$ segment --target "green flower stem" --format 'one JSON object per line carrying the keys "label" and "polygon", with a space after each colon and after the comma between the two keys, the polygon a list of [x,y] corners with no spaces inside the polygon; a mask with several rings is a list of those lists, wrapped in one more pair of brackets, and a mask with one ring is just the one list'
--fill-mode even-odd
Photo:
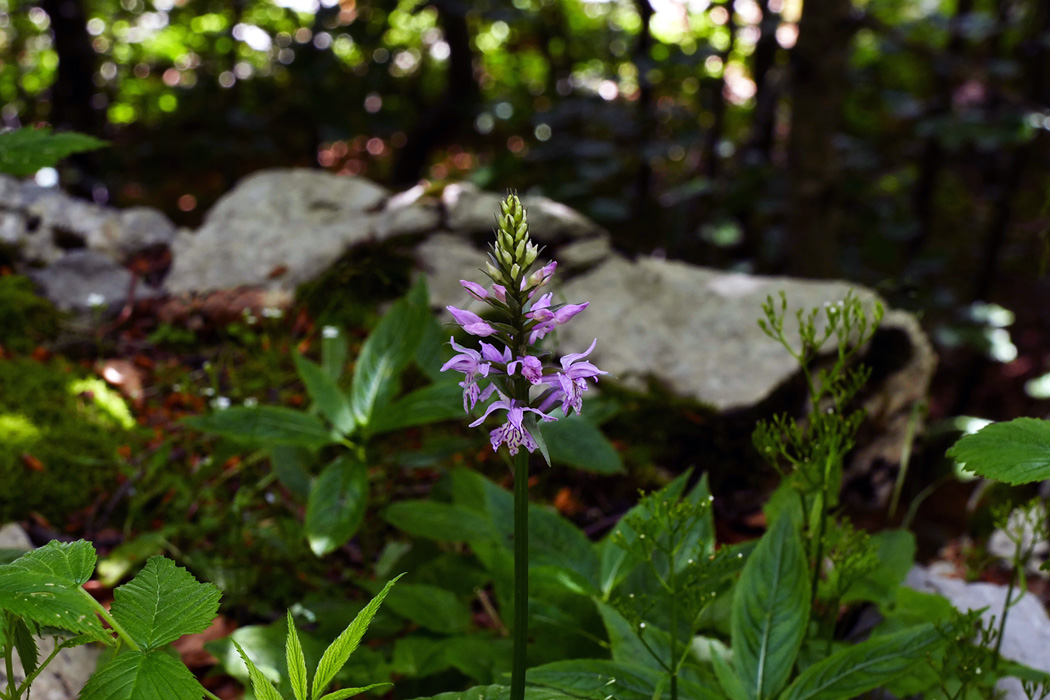
{"label": "green flower stem", "polygon": [[[21,685],[17,689],[12,697],[15,698],[20,698],[24,692],[28,690],[35,679],[54,658],[65,648],[64,644],[60,644],[56,642],[49,656],[43,662],[39,663],[36,669],[33,673],[28,675]],[[12,678],[10,669],[8,669],[9,678]]]}
{"label": "green flower stem", "polygon": [[670,671],[670,688],[671,700],[678,700],[678,679],[677,650],[678,612],[676,601],[678,592],[676,588],[676,562],[675,557],[677,546],[669,552],[669,582],[671,590],[670,602],[670,660],[672,665]]}
{"label": "green flower stem", "polygon": [[139,646],[124,629],[100,603],[85,590],[81,587],[78,587],[78,591],[93,605],[98,615],[102,617],[126,644],[134,651],[142,651]]}
{"label": "green flower stem", "polygon": [[9,640],[4,649],[6,672],[8,680],[8,689],[9,695],[6,697],[14,698],[18,697],[15,684],[13,664],[13,641]]}
{"label": "green flower stem", "polygon": [[509,700],[523,700],[525,688],[528,600],[528,474],[529,452],[522,450],[512,457],[514,468],[514,603],[511,692]]}

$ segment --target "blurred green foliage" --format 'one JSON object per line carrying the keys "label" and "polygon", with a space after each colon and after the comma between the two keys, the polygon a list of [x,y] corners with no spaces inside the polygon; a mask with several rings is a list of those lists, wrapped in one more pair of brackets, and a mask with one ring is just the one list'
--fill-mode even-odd
{"label": "blurred green foliage", "polygon": [[[807,125],[792,118],[799,81],[797,40],[804,25],[800,0],[691,0],[687,2],[568,0],[53,0],[0,1],[0,116],[8,127],[40,121],[110,139],[114,148],[74,160],[65,185],[123,205],[142,203],[161,207],[182,223],[191,224],[242,175],[263,167],[297,165],[366,176],[395,185],[463,178],[545,194],[580,209],[610,228],[623,248],[658,249],[712,264],[780,271],[790,256],[793,171],[791,133]],[[872,284],[891,278],[889,293],[941,276],[978,277],[1005,229],[1038,218],[1048,182],[1021,150],[1045,154],[1050,105],[1045,66],[1050,25],[1045,4],[1030,0],[914,3],[895,0],[854,2],[849,25],[833,29],[850,37],[838,103],[843,116],[831,135],[835,160],[826,164],[827,206],[841,213],[837,230],[820,234],[837,241],[844,275]],[[1011,259],[1030,267],[1027,235]]]}

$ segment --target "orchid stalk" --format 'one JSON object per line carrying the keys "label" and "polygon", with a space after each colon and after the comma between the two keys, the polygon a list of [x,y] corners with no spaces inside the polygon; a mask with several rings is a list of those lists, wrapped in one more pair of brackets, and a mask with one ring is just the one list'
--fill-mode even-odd
{"label": "orchid stalk", "polygon": [[565,416],[582,411],[582,397],[590,381],[605,373],[584,359],[594,350],[596,339],[585,352],[566,355],[555,365],[550,356],[535,346],[548,334],[584,310],[589,304],[553,304],[553,294],[545,291],[557,267],[554,260],[537,268],[540,250],[530,239],[525,210],[516,194],[509,194],[501,203],[494,239],[485,272],[492,284],[488,287],[465,279],[460,282],[470,296],[491,306],[491,313],[483,317],[471,311],[450,306],[446,308],[466,333],[482,339],[477,350],[449,341],[456,354],[440,369],[462,372],[463,406],[468,414],[490,401],[470,427],[479,426],[496,413],[504,422],[489,433],[494,452],[505,446],[510,457],[514,478],[514,580],[513,655],[510,700],[523,700],[525,686],[528,597],[528,501],[529,455],[538,448],[550,464],[539,423],[555,421],[559,416],[550,412],[559,407]]}

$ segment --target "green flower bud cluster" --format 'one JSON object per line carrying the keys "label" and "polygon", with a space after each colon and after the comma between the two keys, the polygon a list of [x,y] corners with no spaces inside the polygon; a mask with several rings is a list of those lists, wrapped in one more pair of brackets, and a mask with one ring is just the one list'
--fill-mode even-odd
{"label": "green flower bud cluster", "polygon": [[519,290],[522,277],[535,262],[540,249],[530,241],[525,210],[516,194],[510,193],[500,204],[501,213],[496,216],[497,223],[496,240],[486,269],[493,281],[503,285],[509,290]]}

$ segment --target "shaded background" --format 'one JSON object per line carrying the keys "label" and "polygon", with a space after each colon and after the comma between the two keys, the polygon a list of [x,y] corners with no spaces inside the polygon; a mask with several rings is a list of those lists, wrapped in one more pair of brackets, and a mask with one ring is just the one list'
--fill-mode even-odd
{"label": "shaded background", "polygon": [[0,116],[7,127],[45,122],[109,139],[111,148],[71,159],[61,174],[63,187],[112,206],[153,205],[189,227],[242,175],[270,166],[304,166],[366,176],[391,187],[469,178],[483,187],[544,194],[577,208],[608,228],[624,252],[658,253],[702,264],[754,272],[845,278],[877,288],[892,304],[919,312],[943,359],[931,409],[935,418],[967,414],[996,419],[1050,412],[1050,285],[1040,269],[1047,257],[1048,133],[1050,129],[1050,6],[1037,0],[743,0],[41,0],[0,0]]}

